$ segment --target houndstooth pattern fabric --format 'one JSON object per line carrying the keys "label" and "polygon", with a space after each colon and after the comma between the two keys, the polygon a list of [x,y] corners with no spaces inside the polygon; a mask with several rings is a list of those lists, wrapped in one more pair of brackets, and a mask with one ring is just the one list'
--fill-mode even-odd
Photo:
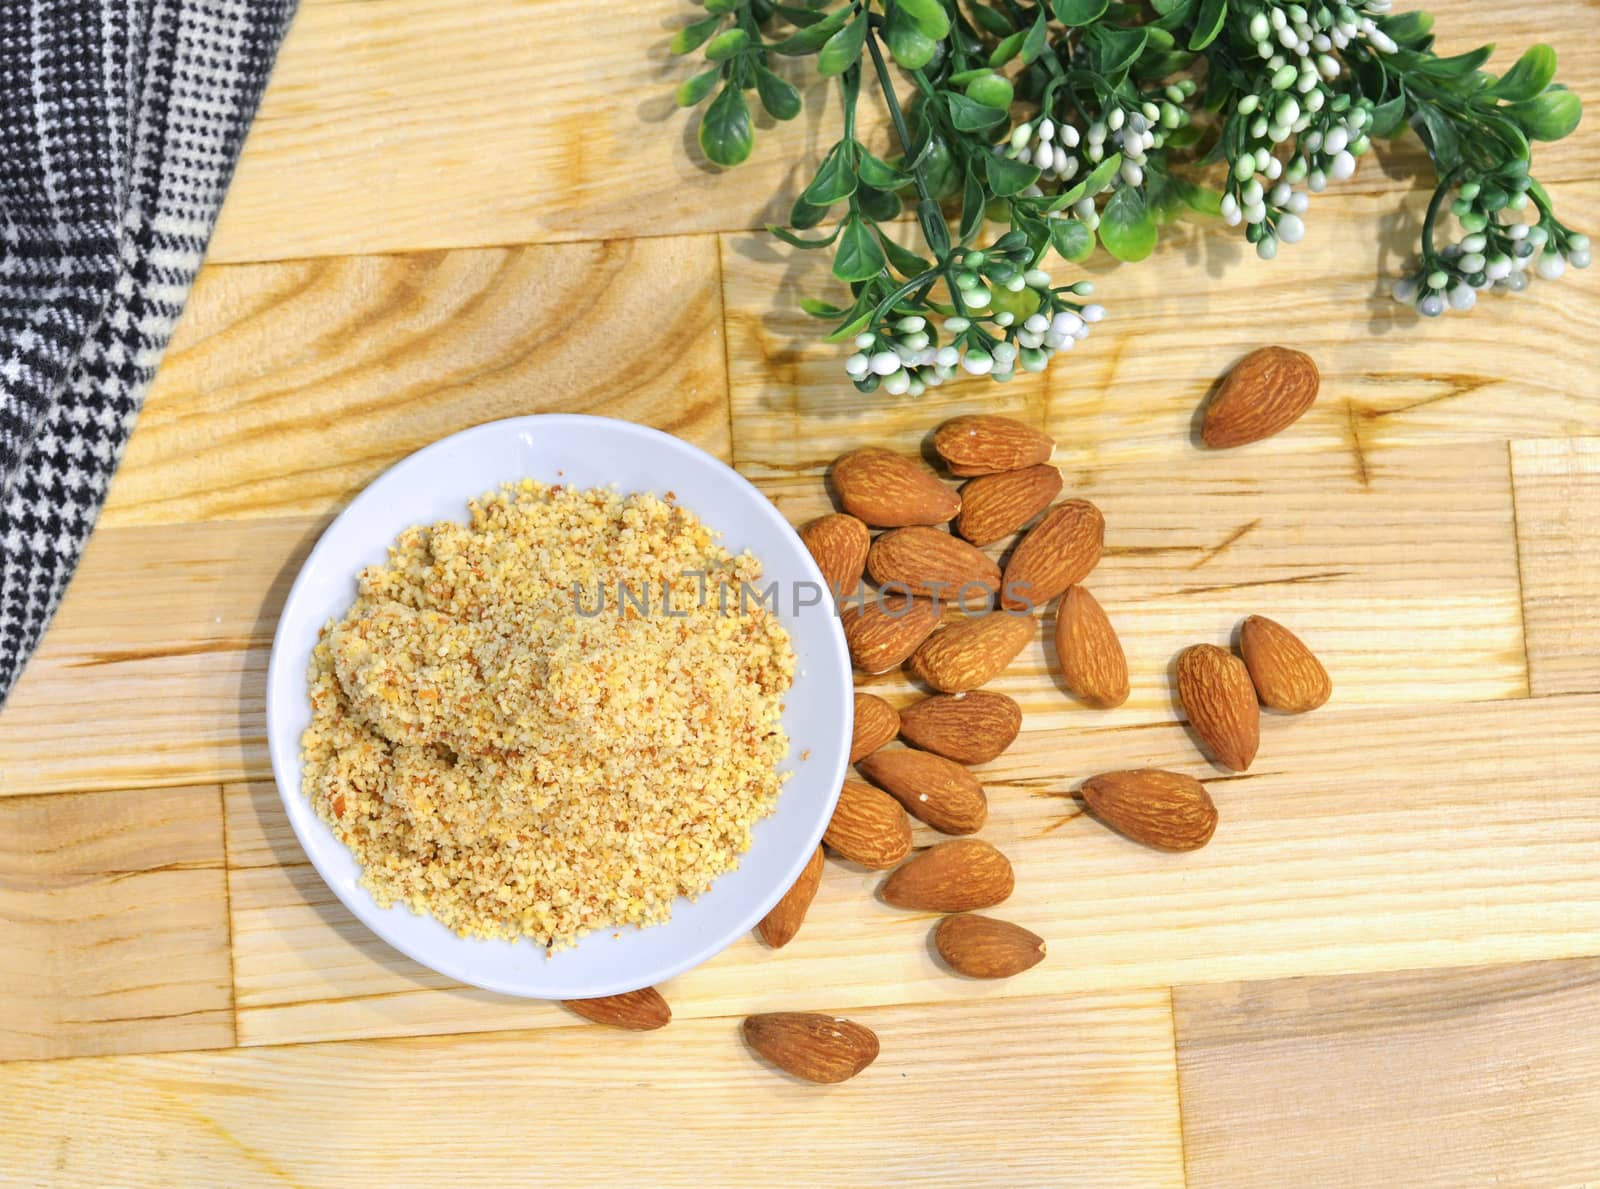
{"label": "houndstooth pattern fabric", "polygon": [[293,0],[0,0],[0,705],[54,613],[91,531],[141,404],[188,296],[244,138],[293,10]]}

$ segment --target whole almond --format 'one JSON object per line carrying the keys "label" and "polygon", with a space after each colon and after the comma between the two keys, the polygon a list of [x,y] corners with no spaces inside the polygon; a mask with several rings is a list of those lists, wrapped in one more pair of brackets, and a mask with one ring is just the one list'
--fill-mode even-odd
{"label": "whole almond", "polygon": [[832,476],[834,486],[844,510],[872,527],[896,527],[910,525],[938,525],[950,521],[960,510],[960,497],[922,463],[877,447],[866,447],[842,456],[833,463]]}
{"label": "whole almond", "polygon": [[824,836],[824,842],[842,857],[870,868],[885,869],[892,867],[909,853],[912,843],[910,824],[899,802],[884,792],[864,782],[847,778],[844,782],[837,804]]}
{"label": "whole almond", "polygon": [[1041,605],[1086,578],[1099,561],[1103,547],[1104,519],[1098,508],[1087,500],[1071,499],[1054,506],[1018,543],[1005,569],[1002,605],[1009,609],[1021,609]]}
{"label": "whole almond", "polygon": [[1111,708],[1124,704],[1130,693],[1129,673],[1124,651],[1115,630],[1095,597],[1082,585],[1073,585],[1065,592],[1058,607],[1054,636],[1054,645],[1064,681],[1075,696],[1096,708]]}
{"label": "whole almond", "polygon": [[1031,616],[1005,612],[991,612],[954,623],[927,638],[911,656],[911,671],[920,679],[937,690],[950,693],[975,689],[987,683],[1004,670],[1033,637],[1035,626]]}
{"label": "whole almond", "polygon": [[1163,850],[1182,851],[1198,849],[1211,839],[1217,823],[1217,809],[1201,782],[1187,775],[1155,769],[1106,772],[1089,779],[1082,787],[1082,795],[1090,811],[1100,821],[1135,841]]}
{"label": "whole almond", "polygon": [[1243,623],[1240,634],[1240,650],[1261,703],[1274,710],[1289,713],[1303,713],[1323,705],[1331,695],[1331,681],[1324,667],[1306,645],[1290,630],[1277,622],[1262,616],[1250,616]]}
{"label": "whole almond", "polygon": [[854,697],[854,719],[849,763],[854,763],[892,740],[899,731],[899,715],[889,703],[872,694],[856,693]]}
{"label": "whole almond", "polygon": [[940,529],[914,525],[881,534],[870,546],[867,565],[873,580],[885,589],[894,585],[911,594],[931,597],[941,602],[975,608],[992,604],[1000,583],[1000,567],[973,545]]}
{"label": "whole almond", "polygon": [[855,667],[868,674],[885,672],[900,665],[927,639],[939,622],[940,612],[931,602],[895,594],[879,594],[865,598],[864,605],[854,604],[841,611],[841,620],[848,648]]}
{"label": "whole almond", "polygon": [[1055,466],[1040,464],[971,479],[960,488],[962,508],[954,523],[955,531],[976,546],[986,546],[1020,529],[1048,506],[1060,492],[1063,484],[1062,474]]}
{"label": "whole almond", "polygon": [[818,846],[795,882],[756,927],[764,941],[772,948],[781,948],[789,943],[798,932],[820,885],[824,863],[823,847]]}
{"label": "whole almond", "polygon": [[871,541],[867,526],[860,520],[848,514],[837,513],[815,520],[801,529],[799,535],[816,562],[829,589],[837,596],[848,595],[856,590],[864,570]]}
{"label": "whole almond", "polygon": [[864,758],[857,766],[863,775],[896,798],[907,811],[925,823],[946,834],[971,834],[981,828],[987,816],[987,801],[981,782],[961,765],[932,753],[907,749],[878,751]]}
{"label": "whole almond", "polygon": [[843,1082],[860,1073],[876,1059],[880,1050],[878,1038],[870,1029],[849,1020],[819,1013],[777,1012],[750,1016],[744,1021],[743,1030],[747,1042],[757,1053],[788,1073],[815,1083],[830,1084]]}
{"label": "whole almond", "polygon": [[659,1029],[671,1021],[671,1009],[659,992],[652,987],[645,987],[638,990],[596,998],[564,1000],[564,1006],[586,1019],[596,1023],[622,1029],[641,1031]]}
{"label": "whole almond", "polygon": [[990,979],[1012,977],[1038,964],[1046,956],[1045,940],[1025,928],[1005,921],[970,913],[945,917],[937,927],[934,935],[935,945],[944,961],[956,971],[969,977]]}
{"label": "whole almond", "polygon": [[1207,643],[1186,648],[1178,659],[1176,681],[1178,695],[1190,723],[1220,764],[1236,771],[1246,771],[1255,756],[1259,742],[1259,709],[1255,690],[1244,662],[1226,650]]}
{"label": "whole almond", "polygon": [[1011,470],[1045,462],[1051,457],[1055,444],[1049,436],[1030,426],[1010,418],[993,415],[970,415],[955,418],[942,424],[934,434],[934,448],[954,475],[965,477]]}
{"label": "whole almond", "polygon": [[881,893],[887,903],[900,908],[949,913],[991,907],[1004,901],[1014,889],[1014,874],[1009,860],[991,844],[977,838],[961,838],[938,844],[918,854],[897,868],[884,882]]}
{"label": "whole almond", "polygon": [[1208,404],[1202,426],[1202,441],[1211,448],[1228,448],[1264,439],[1282,431],[1305,413],[1315,401],[1321,380],[1315,362],[1303,352],[1273,345],[1250,352],[1233,367]]}
{"label": "whole almond", "polygon": [[965,692],[930,696],[907,707],[900,714],[900,735],[913,745],[964,764],[985,764],[1002,753],[1018,736],[1023,714],[1015,700],[1003,694],[981,690]]}

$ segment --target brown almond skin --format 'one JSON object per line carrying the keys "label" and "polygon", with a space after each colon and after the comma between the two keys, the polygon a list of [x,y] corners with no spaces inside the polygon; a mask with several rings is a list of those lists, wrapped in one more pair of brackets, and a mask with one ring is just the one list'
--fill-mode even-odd
{"label": "brown almond skin", "polygon": [[756,927],[766,944],[775,949],[784,947],[796,936],[820,885],[824,864],[824,849],[819,845],[795,882]]}
{"label": "brown almond skin", "polygon": [[965,913],[944,918],[936,928],[934,936],[935,945],[944,961],[957,972],[973,978],[993,979],[1013,977],[1037,965],[1047,955],[1044,939],[1029,930],[1012,923],[972,913]]}
{"label": "brown almond skin", "polygon": [[941,530],[923,526],[912,526],[883,533],[872,543],[866,564],[874,581],[882,587],[896,585],[914,595],[929,597],[945,605],[955,604],[971,608],[992,605],[1000,585],[1000,570],[996,563],[970,543]]}
{"label": "brown almond skin", "polygon": [[799,535],[816,562],[830,591],[839,597],[856,591],[864,571],[871,542],[871,537],[866,525],[856,517],[841,512],[811,522],[800,530]]}
{"label": "brown almond skin", "polygon": [[997,757],[1017,738],[1022,722],[1022,712],[1015,700],[1003,694],[980,689],[961,693],[934,695],[908,706],[900,715],[900,735],[910,744],[964,764],[983,764]]}
{"label": "brown almond skin", "polygon": [[1091,706],[1106,709],[1123,705],[1130,693],[1129,673],[1125,654],[1117,634],[1099,603],[1087,589],[1075,584],[1065,592],[1058,607],[1054,636],[1054,644],[1063,679],[1073,694]]}
{"label": "brown almond skin", "polygon": [[1259,711],[1256,692],[1244,662],[1227,650],[1206,643],[1185,648],[1177,663],[1177,691],[1189,722],[1220,764],[1236,771],[1247,770],[1259,746]]}
{"label": "brown almond skin", "polygon": [[852,740],[849,762],[854,763],[891,741],[899,731],[899,715],[889,703],[872,694],[856,693],[854,697],[854,714]]}
{"label": "brown almond skin", "polygon": [[879,594],[865,598],[865,607],[854,603],[841,611],[841,621],[852,660],[857,669],[870,674],[882,673],[897,667],[916,651],[938,625],[941,612],[929,601],[896,594]]}
{"label": "brown almond skin", "polygon": [[933,828],[947,834],[959,835],[975,833],[986,821],[988,805],[981,782],[957,762],[930,753],[906,749],[876,751],[856,765],[862,774],[895,797],[908,812]]}
{"label": "brown almond skin", "polygon": [[976,546],[982,547],[1000,540],[1021,528],[1051,504],[1063,487],[1063,477],[1053,465],[1040,464],[971,479],[960,488],[962,508],[954,523],[955,531]]}
{"label": "brown almond skin", "polygon": [[859,1074],[875,1060],[880,1050],[878,1038],[871,1030],[852,1021],[820,1013],[778,1012],[750,1016],[744,1021],[743,1030],[747,1043],[760,1055],[784,1071],[811,1082],[823,1084],[841,1083]]}
{"label": "brown almond skin", "polygon": [[886,528],[913,525],[940,525],[952,520],[960,510],[960,497],[920,462],[879,447],[867,447],[843,455],[833,463],[832,481],[844,510],[872,527]]}
{"label": "brown almond skin", "polygon": [[1056,505],[1023,537],[1013,552],[1004,572],[1002,606],[1011,609],[1023,609],[1044,604],[1071,586],[1082,582],[1098,563],[1103,549],[1104,519],[1098,508],[1087,500],[1071,499]]}
{"label": "brown almond skin", "polygon": [[1192,851],[1205,845],[1214,833],[1218,818],[1215,805],[1201,782],[1189,776],[1157,769],[1140,769],[1104,773],[1088,779],[1082,787],[1082,795],[1091,813],[1105,824],[1133,840],[1155,848],[1170,851]]}
{"label": "brown almond skin", "polygon": [[994,415],[970,415],[955,418],[942,424],[934,434],[934,448],[954,475],[965,477],[1012,470],[1045,462],[1050,458],[1055,446],[1053,439],[1035,428],[1013,419]]}
{"label": "brown almond skin", "polygon": [[930,636],[911,656],[911,669],[914,675],[938,691],[949,693],[977,689],[1001,673],[1028,643],[1036,628],[1031,616],[1002,612],[992,612],[954,623]]}
{"label": "brown almond skin", "polygon": [[961,912],[991,907],[1006,900],[1014,889],[1014,873],[1008,859],[991,844],[976,838],[960,838],[938,844],[918,854],[897,868],[883,883],[881,893],[887,903],[900,908],[947,913]]}
{"label": "brown almond skin", "polygon": [[1303,713],[1324,705],[1331,695],[1331,679],[1318,659],[1292,631],[1275,621],[1262,616],[1250,616],[1243,623],[1240,633],[1240,650],[1261,703],[1270,709],[1285,713]]}
{"label": "brown almond skin", "polygon": [[911,826],[899,802],[884,792],[864,782],[848,778],[844,781],[839,799],[823,839],[826,844],[842,857],[870,868],[885,869],[895,866],[909,853],[912,845]]}
{"label": "brown almond skin", "polygon": [[1250,352],[1234,366],[1206,407],[1201,434],[1204,444],[1212,448],[1231,448],[1273,436],[1300,418],[1315,402],[1321,381],[1315,362],[1305,353],[1274,345]]}
{"label": "brown almond skin", "polygon": [[591,1022],[627,1030],[642,1031],[658,1029],[670,1022],[671,1012],[669,1005],[655,988],[648,987],[611,996],[586,999],[563,1000],[564,1006]]}

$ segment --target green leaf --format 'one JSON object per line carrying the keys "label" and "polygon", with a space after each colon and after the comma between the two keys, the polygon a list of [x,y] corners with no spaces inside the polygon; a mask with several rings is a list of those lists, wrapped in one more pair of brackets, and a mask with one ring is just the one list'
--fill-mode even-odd
{"label": "green leaf", "polygon": [[949,14],[940,0],[896,0],[895,8],[906,15],[924,37],[936,41],[946,37],[950,30]]}
{"label": "green leaf", "polygon": [[708,159],[718,165],[731,166],[741,163],[749,157],[753,146],[753,137],[749,109],[742,90],[736,86],[726,84],[703,114],[698,132],[699,144]]}
{"label": "green leaf", "polygon": [[783,16],[786,20],[800,28],[807,28],[816,24],[825,19],[824,14],[808,8],[785,4],[779,4],[775,6],[775,11]]}
{"label": "green leaf", "polygon": [[1559,140],[1571,133],[1579,124],[1582,112],[1581,101],[1575,93],[1564,89],[1552,88],[1534,98],[1510,105],[1507,110],[1531,139],[1543,141]]}
{"label": "green leaf", "polygon": [[799,304],[802,310],[815,317],[828,319],[840,317],[845,314],[845,310],[830,303],[814,298],[801,298]]}
{"label": "green leaf", "polygon": [[830,14],[816,24],[801,29],[788,37],[765,48],[782,55],[797,56],[817,53],[833,35],[841,29],[852,10],[846,5]]}
{"label": "green leaf", "polygon": [[1027,36],[1026,32],[1018,31],[1009,35],[996,45],[989,57],[988,61],[991,68],[996,69],[1006,64],[1016,57],[1022,49]]}
{"label": "green leaf", "polygon": [[[1196,59],[1196,54],[1181,50],[1173,50],[1162,53],[1152,53],[1147,50],[1135,64],[1134,73],[1139,77],[1145,79],[1154,79],[1163,78],[1188,68]],[[1168,143],[1172,140],[1169,134]]]}
{"label": "green leaf", "polygon": [[1158,25],[1152,24],[1147,24],[1143,26],[1147,36],[1146,46],[1144,52],[1144,56],[1173,50],[1177,42],[1172,33]]}
{"label": "green leaf", "polygon": [[857,167],[861,182],[881,190],[892,191],[900,188],[913,180],[910,175],[892,166],[866,149],[862,148],[858,150],[859,159]]}
{"label": "green leaf", "polygon": [[948,92],[943,95],[949,110],[952,124],[958,131],[967,132],[983,131],[1005,121],[1009,117],[1006,111],[979,103],[960,93]]}
{"label": "green leaf", "polygon": [[868,20],[863,16],[844,27],[828,39],[818,55],[817,68],[821,75],[828,77],[840,75],[860,58],[868,28]]}
{"label": "green leaf", "polygon": [[756,83],[757,91],[764,108],[775,118],[781,120],[791,120],[800,113],[802,103],[799,91],[791,84],[767,68],[758,64],[756,68]]}
{"label": "green leaf", "polygon": [[812,180],[801,194],[801,199],[814,206],[826,207],[852,194],[857,187],[857,174],[854,156],[854,141],[842,140],[833,146],[823,160]]}
{"label": "green leaf", "polygon": [[1156,244],[1158,233],[1156,223],[1140,191],[1131,187],[1122,187],[1116,191],[1101,213],[1099,235],[1102,243],[1111,255],[1124,262],[1138,261],[1148,257]]}
{"label": "green leaf", "polygon": [[1491,44],[1465,53],[1448,57],[1425,56],[1417,63],[1416,72],[1431,79],[1450,81],[1463,79],[1473,74],[1488,60],[1494,50]]}
{"label": "green leaf", "polygon": [[1112,154],[1074,186],[1061,194],[1051,202],[1048,209],[1052,211],[1059,211],[1087,196],[1094,196],[1112,178],[1121,167],[1122,159],[1121,154]]}
{"label": "green leaf", "polygon": [[1021,57],[1024,64],[1032,63],[1044,53],[1048,45],[1048,23],[1045,9],[1041,6],[1034,24],[1027,34],[1021,48]]}
{"label": "green leaf", "polygon": [[856,191],[857,204],[862,214],[875,222],[887,222],[896,219],[901,212],[901,202],[896,194],[861,184]]}
{"label": "green leaf", "polygon": [[1058,20],[1069,26],[1083,26],[1090,25],[1104,14],[1109,4],[1109,0],[1052,0],[1052,8]]}
{"label": "green leaf", "polygon": [[994,8],[981,4],[972,4],[970,7],[974,18],[981,29],[993,36],[1003,38],[1009,36],[1015,29],[1010,20]]}
{"label": "green leaf", "polygon": [[790,225],[795,228],[806,229],[817,226],[826,217],[829,207],[819,206],[806,202],[802,196],[795,200],[790,213]]}
{"label": "green leaf", "polygon": [[931,61],[938,48],[938,42],[928,37],[919,29],[897,8],[891,12],[884,25],[883,38],[893,58],[903,68],[909,70],[921,69]]}
{"label": "green leaf", "polygon": [[724,14],[731,12],[738,8],[741,0],[705,0],[705,8],[709,13]]}
{"label": "green leaf", "polygon": [[1370,136],[1376,138],[1386,138],[1394,136],[1405,123],[1405,95],[1398,95],[1374,107],[1372,122],[1368,130]]}
{"label": "green leaf", "polygon": [[1172,181],[1175,192],[1189,209],[1206,216],[1217,217],[1221,214],[1222,191],[1210,187],[1197,184],[1181,178],[1174,177]]}
{"label": "green leaf", "polygon": [[1486,90],[1488,95],[1510,102],[1532,99],[1542,92],[1554,78],[1557,66],[1557,55],[1549,45],[1539,44],[1528,49],[1508,72]]}
{"label": "green leaf", "polygon": [[820,249],[831,245],[839,236],[842,225],[836,226],[833,232],[825,238],[816,239],[799,236],[789,229],[773,224],[767,224],[767,230],[782,241],[798,248],[809,250]]}
{"label": "green leaf", "polygon": [[1038,180],[1041,172],[1037,167],[999,156],[989,155],[984,162],[990,190],[998,197],[1009,197],[1017,194]]}
{"label": "green leaf", "polygon": [[1378,22],[1383,31],[1400,45],[1412,49],[1420,49],[1431,43],[1432,15],[1424,11],[1410,11],[1382,18]]}
{"label": "green leaf", "polygon": [[880,274],[886,263],[885,254],[871,228],[857,214],[852,214],[841,224],[839,240],[832,267],[833,276],[846,282],[864,282]]}
{"label": "green leaf", "polygon": [[1093,34],[1096,44],[1096,58],[1099,71],[1110,79],[1120,81],[1128,68],[1143,52],[1148,34],[1144,28],[1124,29],[1108,26],[1097,26]]}
{"label": "green leaf", "polygon": [[926,272],[932,267],[929,261],[897,243],[880,232],[880,239],[890,265],[907,279],[919,276]]}
{"label": "green leaf", "polygon": [[859,333],[870,323],[874,310],[870,306],[864,310],[853,315],[826,336],[824,341],[831,343],[841,342],[852,338]]}
{"label": "green leaf", "polygon": [[722,16],[717,14],[698,21],[679,29],[670,42],[670,49],[673,54],[681,55],[691,52],[706,42],[722,23]]}
{"label": "green leaf", "polygon": [[964,242],[969,241],[981,229],[987,199],[983,187],[974,174],[968,172],[965,177],[963,188],[963,196],[960,220],[958,228],[958,238]]}
{"label": "green leaf", "polygon": [[1093,253],[1095,241],[1094,235],[1083,222],[1076,219],[1057,218],[1049,220],[1050,240],[1057,253],[1069,262],[1080,263],[1085,260]]}
{"label": "green leaf", "polygon": [[1152,6],[1163,20],[1163,24],[1169,23],[1165,18],[1178,18],[1177,24],[1185,23],[1197,0],[1153,0]]}
{"label": "green leaf", "polygon": [[1439,173],[1444,174],[1456,168],[1461,163],[1461,149],[1459,135],[1452,120],[1432,104],[1426,103],[1418,106],[1411,118],[1412,124],[1424,141]]}
{"label": "green leaf", "polygon": [[721,76],[721,67],[716,67],[691,78],[680,84],[675,93],[675,98],[678,105],[685,108],[696,106],[711,94]]}
{"label": "green leaf", "polygon": [[708,60],[716,62],[725,61],[736,56],[747,48],[750,40],[748,34],[741,28],[730,28],[720,33],[710,41],[706,48],[705,55]]}
{"label": "green leaf", "polygon": [[1216,39],[1223,27],[1228,13],[1228,0],[1204,0],[1200,8],[1193,33],[1188,41],[1188,49],[1197,52],[1203,50]]}

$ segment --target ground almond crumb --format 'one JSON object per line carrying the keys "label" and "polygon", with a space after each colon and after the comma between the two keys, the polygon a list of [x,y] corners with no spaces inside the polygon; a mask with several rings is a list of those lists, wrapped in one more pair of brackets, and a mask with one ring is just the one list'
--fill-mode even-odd
{"label": "ground almond crumb", "polygon": [[[698,896],[750,846],[752,824],[774,808],[788,742],[780,722],[781,698],[793,682],[794,658],[788,634],[768,609],[738,600],[739,583],[759,579],[760,564],[748,553],[732,557],[693,513],[649,495],[549,486],[525,480],[470,504],[471,524],[443,523],[406,530],[390,548],[388,564],[361,572],[355,605],[323,629],[308,669],[313,720],[303,737],[304,792],[363,867],[363,883],[381,906],[403,903],[466,936],[532,940],[552,951],[592,929],[666,921],[675,896]],[[650,597],[650,613],[618,608],[617,584]],[[673,584],[673,617],[659,612],[663,582]],[[683,573],[705,573],[707,596],[699,600],[699,582]]]}

